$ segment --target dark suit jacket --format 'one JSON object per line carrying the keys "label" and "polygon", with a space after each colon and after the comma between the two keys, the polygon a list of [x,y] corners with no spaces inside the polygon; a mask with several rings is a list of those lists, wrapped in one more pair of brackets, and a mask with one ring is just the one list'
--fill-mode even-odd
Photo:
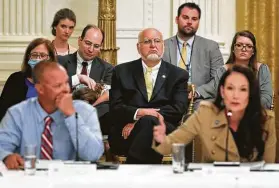
{"label": "dark suit jacket", "polygon": [[[113,68],[113,66],[98,57],[95,57],[92,63],[90,73],[89,72],[89,77],[93,79],[94,81],[98,83],[102,82],[108,85],[111,85],[111,80]],[[71,86],[72,86],[72,81],[71,77],[76,74],[77,64],[77,52],[75,52],[75,53],[64,56],[58,56],[58,61],[67,71],[69,77],[70,77],[69,81]],[[98,116],[99,118],[106,114],[109,110],[109,106],[107,101],[96,106],[96,108],[98,112]]]}
{"label": "dark suit jacket", "polygon": [[9,107],[10,107],[23,101],[26,99],[26,96],[28,88],[25,82],[26,77],[23,72],[19,71],[20,72],[16,72],[10,75],[5,84],[1,94],[0,103],[0,121],[1,121]]}
{"label": "dark suit jacket", "polygon": [[[100,83],[101,81],[106,84],[109,85],[111,85],[111,79],[113,67],[112,65],[106,62],[98,57],[95,57],[92,63],[92,64],[89,76],[90,78],[94,79],[95,82]],[[70,77],[76,74],[77,64],[77,52],[75,52],[75,53],[64,56],[58,56],[58,61],[67,71],[69,77]],[[70,78],[70,85],[72,85],[71,80]]]}
{"label": "dark suit jacket", "polygon": [[121,64],[115,67],[112,78],[112,83],[110,93],[110,110],[113,116],[114,125],[121,129],[128,123],[134,122],[134,114],[138,108],[160,108],[159,113],[163,115],[165,120],[166,121],[174,126],[177,126],[187,108],[187,100],[188,102],[187,90],[188,72],[162,60],[150,101],[148,102],[143,70],[142,64],[142,60],[139,59],[131,62]]}

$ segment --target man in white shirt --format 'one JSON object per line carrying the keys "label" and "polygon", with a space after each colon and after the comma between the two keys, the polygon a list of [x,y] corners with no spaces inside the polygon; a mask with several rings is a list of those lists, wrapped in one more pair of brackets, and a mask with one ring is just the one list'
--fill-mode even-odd
{"label": "man in white shirt", "polygon": [[96,83],[100,83],[104,84],[105,88],[102,94],[93,104],[97,109],[100,121],[103,134],[108,134],[109,125],[110,123],[106,121],[110,118],[108,116],[109,106],[108,108],[109,95],[108,90],[110,89],[113,66],[98,57],[104,38],[104,34],[101,29],[94,25],[87,25],[83,30],[81,35],[78,39],[78,43],[79,47],[76,53],[71,54],[64,56],[58,56],[58,60],[61,65],[66,69],[68,74],[70,78],[70,85],[74,88],[80,84],[85,84],[90,88],[95,89]]}
{"label": "man in white shirt", "polygon": [[113,121],[113,127],[109,139],[112,152],[116,154],[122,154],[127,155],[127,159],[126,163],[135,164],[152,164],[161,163],[162,156],[151,149],[153,134],[153,126],[158,124],[158,117],[163,116],[168,128],[168,133],[176,129],[183,115],[187,108],[187,90],[188,72],[166,62],[161,59],[164,51],[164,44],[161,32],[153,28],[148,28],[139,33],[137,48],[141,58],[128,63],[124,63],[115,67],[112,78],[112,83],[110,91],[110,108]]}

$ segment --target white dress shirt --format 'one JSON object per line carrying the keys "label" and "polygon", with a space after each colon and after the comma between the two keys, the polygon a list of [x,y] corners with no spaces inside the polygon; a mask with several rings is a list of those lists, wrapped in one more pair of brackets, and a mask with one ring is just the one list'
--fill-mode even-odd
{"label": "white dress shirt", "polygon": [[[160,66],[161,66],[161,60],[157,65],[151,68],[152,72],[151,74],[152,80],[152,82],[153,90],[156,82],[156,81]],[[147,70],[147,66],[142,60],[143,73],[145,74]],[[134,115],[134,120],[139,120],[135,117],[137,117],[137,113],[139,109],[138,108]]]}
{"label": "white dress shirt", "polygon": [[74,87],[79,84],[80,84],[80,83],[79,79],[77,75],[80,74],[81,74],[82,69],[83,65],[82,67],[82,62],[87,62],[88,64],[87,69],[87,73],[88,75],[86,76],[89,76],[93,60],[88,61],[84,61],[81,56],[80,56],[78,52],[77,53],[77,65],[76,74],[72,76],[72,87]]}

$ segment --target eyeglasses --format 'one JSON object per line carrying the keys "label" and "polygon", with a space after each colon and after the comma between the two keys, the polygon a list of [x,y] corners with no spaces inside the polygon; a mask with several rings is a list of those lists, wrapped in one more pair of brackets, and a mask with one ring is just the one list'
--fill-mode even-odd
{"label": "eyeglasses", "polygon": [[236,43],[234,46],[237,50],[241,50],[245,48],[247,51],[251,51],[255,48],[254,47],[253,45],[240,43]]}
{"label": "eyeglasses", "polygon": [[40,53],[34,52],[30,54],[30,59],[41,59],[45,60],[49,59],[49,55],[45,53]]}
{"label": "eyeglasses", "polygon": [[144,40],[139,42],[139,43],[143,43],[144,45],[148,45],[152,44],[152,42],[156,45],[158,45],[162,43],[162,40],[158,38],[153,39],[149,39],[145,38]]}
{"label": "eyeglasses", "polygon": [[101,48],[101,44],[95,44],[87,40],[84,40],[84,43],[87,48],[91,48],[93,45],[93,49],[98,50]]}

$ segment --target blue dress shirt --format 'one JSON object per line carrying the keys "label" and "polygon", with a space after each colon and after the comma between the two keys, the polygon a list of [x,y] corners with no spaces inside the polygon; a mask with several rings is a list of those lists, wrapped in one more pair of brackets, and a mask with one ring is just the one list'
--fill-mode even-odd
{"label": "blue dress shirt", "polygon": [[[22,156],[24,156],[24,146],[29,145],[37,145],[36,154],[37,158],[40,158],[41,135],[42,135],[44,128],[44,118],[48,115],[52,117],[53,121],[51,125],[51,131],[53,135],[53,159],[67,160],[71,160],[75,159],[76,153],[76,121],[75,114],[67,117],[59,110],[57,110],[51,114],[47,114],[42,108],[38,101],[37,97],[31,98],[9,108],[6,114],[0,124],[0,160],[2,160],[8,155],[14,153],[18,153]],[[99,159],[103,153],[104,149],[102,140],[102,136],[98,119],[96,109],[90,105],[82,101],[76,100],[73,103],[75,109],[78,114],[78,127],[79,149],[79,157],[83,160],[95,161]]]}

